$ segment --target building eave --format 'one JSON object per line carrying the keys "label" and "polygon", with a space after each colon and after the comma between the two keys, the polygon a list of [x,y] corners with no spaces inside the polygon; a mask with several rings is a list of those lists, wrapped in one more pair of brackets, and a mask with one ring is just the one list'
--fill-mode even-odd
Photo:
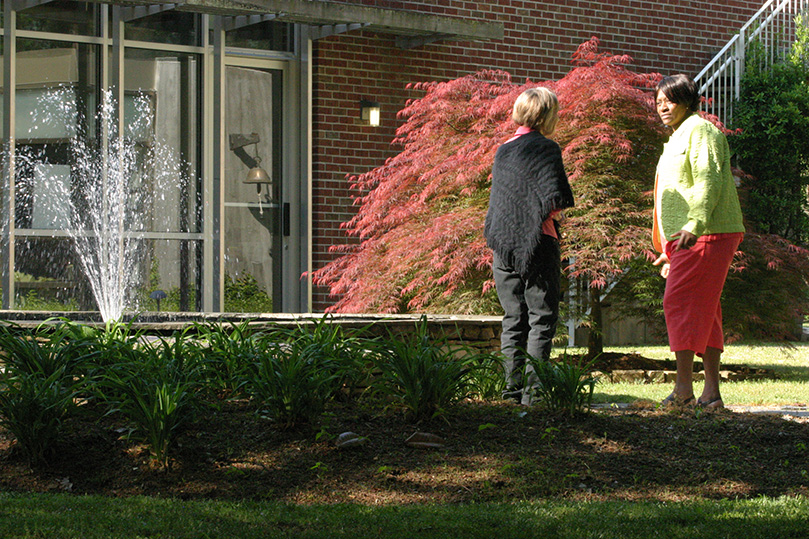
{"label": "building eave", "polygon": [[360,25],[363,29],[400,36],[436,36],[440,39],[462,41],[478,41],[501,40],[504,35],[503,23],[420,13],[411,11],[338,3],[320,0],[256,0],[246,1],[224,0],[180,0],[176,2],[160,2],[140,0],[92,0],[96,2],[129,6],[139,6],[169,4],[175,10],[226,16],[270,15],[275,21],[319,26]]}

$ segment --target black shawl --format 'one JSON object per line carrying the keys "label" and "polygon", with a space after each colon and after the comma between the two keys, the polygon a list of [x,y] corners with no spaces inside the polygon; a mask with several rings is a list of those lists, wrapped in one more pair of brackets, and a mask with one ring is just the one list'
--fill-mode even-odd
{"label": "black shawl", "polygon": [[543,222],[553,210],[572,207],[574,203],[573,196],[563,165],[561,150],[557,144],[534,130],[498,147],[492,170],[492,185],[484,232],[488,244],[504,263],[526,278],[532,273],[542,255],[539,251]]}

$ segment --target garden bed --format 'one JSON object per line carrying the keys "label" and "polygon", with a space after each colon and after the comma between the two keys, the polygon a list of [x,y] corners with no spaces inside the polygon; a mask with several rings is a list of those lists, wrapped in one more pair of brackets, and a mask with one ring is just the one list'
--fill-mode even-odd
{"label": "garden bed", "polygon": [[[465,402],[450,409],[445,417],[414,425],[395,409],[384,409],[383,404],[334,403],[328,410],[322,426],[282,430],[256,412],[248,401],[216,401],[180,434],[168,472],[154,466],[145,447],[121,438],[126,425],[109,416],[104,422],[69,419],[63,440],[47,466],[31,469],[11,447],[11,437],[0,429],[0,489],[6,491],[61,492],[115,496],[149,495],[197,499],[267,499],[301,503],[340,503],[383,504],[494,501],[553,498],[566,499],[679,500],[687,498],[733,498],[808,494],[809,426],[768,415],[739,414],[726,411],[711,415],[680,414],[639,407],[623,411],[605,410],[565,418],[507,403]],[[444,439],[443,447],[435,449],[410,448],[404,441],[416,431],[430,432]],[[367,443],[341,450],[335,442],[340,433],[350,431],[367,438]]]}

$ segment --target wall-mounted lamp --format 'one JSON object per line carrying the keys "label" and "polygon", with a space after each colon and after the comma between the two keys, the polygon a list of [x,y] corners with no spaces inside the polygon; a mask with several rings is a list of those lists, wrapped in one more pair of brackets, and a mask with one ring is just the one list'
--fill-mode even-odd
{"label": "wall-mounted lamp", "polygon": [[360,117],[362,121],[366,122],[371,126],[376,127],[380,125],[381,108],[379,102],[375,102],[366,100],[360,100]]}

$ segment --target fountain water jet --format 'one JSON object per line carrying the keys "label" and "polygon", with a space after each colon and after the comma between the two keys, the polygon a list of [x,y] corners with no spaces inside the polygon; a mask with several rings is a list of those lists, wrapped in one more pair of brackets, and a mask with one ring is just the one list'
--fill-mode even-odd
{"label": "fountain water jet", "polygon": [[[152,105],[147,97],[141,96],[134,99],[134,107],[127,107],[127,124],[123,133],[119,127],[117,103],[110,92],[105,92],[95,118],[83,118],[76,105],[76,98],[73,88],[59,88],[40,97],[33,122],[35,126],[57,125],[68,126],[70,142],[70,182],[53,174],[47,166],[39,166],[37,181],[43,182],[51,192],[50,200],[57,202],[48,210],[55,220],[66,225],[64,232],[72,239],[77,259],[88,282],[102,319],[106,322],[121,319],[125,310],[138,311],[136,288],[141,285],[150,254],[146,239],[148,231],[155,232],[155,221],[152,211],[153,197],[185,180],[183,163],[174,150],[154,140]],[[22,156],[40,164],[44,161],[40,155]]]}

